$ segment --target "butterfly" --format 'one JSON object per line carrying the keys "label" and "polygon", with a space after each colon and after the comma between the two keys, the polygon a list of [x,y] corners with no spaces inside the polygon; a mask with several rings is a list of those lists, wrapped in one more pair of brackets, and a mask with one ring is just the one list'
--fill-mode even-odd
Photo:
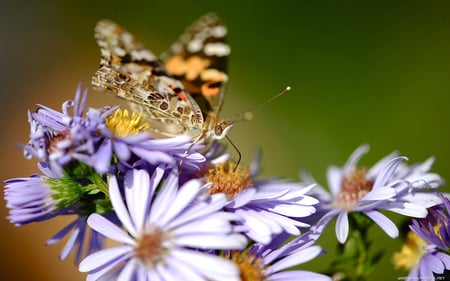
{"label": "butterfly", "polygon": [[121,98],[127,100],[132,110],[141,113],[146,119],[150,126],[150,131],[155,135],[168,137],[182,135],[187,135],[193,137],[193,143],[200,142],[210,143],[213,139],[223,139],[233,125],[233,121],[220,119],[219,114],[223,104],[225,89],[228,80],[227,71],[227,60],[230,53],[230,48],[226,41],[227,29],[214,14],[209,14],[202,17],[189,27],[169,49],[159,57],[135,39],[133,35],[117,24],[109,20],[101,20],[95,27],[95,37],[101,53],[100,66],[92,78],[91,84],[96,88],[106,90]]}

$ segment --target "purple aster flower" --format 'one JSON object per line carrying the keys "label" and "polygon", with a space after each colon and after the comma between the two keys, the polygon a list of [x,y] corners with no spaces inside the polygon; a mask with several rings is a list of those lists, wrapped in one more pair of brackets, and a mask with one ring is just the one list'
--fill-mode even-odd
{"label": "purple aster flower", "polygon": [[51,178],[60,178],[60,175],[50,170],[43,164],[39,164],[38,167],[42,171],[43,175],[32,175],[31,177],[10,179],[5,182],[4,197],[7,203],[6,206],[9,210],[8,220],[12,223],[18,226],[34,222],[43,221],[52,218],[60,213],[57,206],[57,200],[53,199],[52,196],[53,192],[46,183],[46,179]]}
{"label": "purple aster flower", "polygon": [[24,147],[25,155],[29,158],[33,156],[45,162],[49,162],[52,169],[62,171],[63,167],[72,161],[77,160],[95,168],[98,173],[102,174],[115,170],[112,166],[116,158],[122,166],[131,167],[133,161],[143,160],[156,166],[160,164],[175,166],[183,159],[183,169],[187,172],[197,171],[201,169],[206,158],[197,152],[202,146],[198,145],[192,146],[192,139],[187,136],[182,136],[170,138],[153,139],[148,131],[148,125],[140,115],[133,113],[129,114],[127,110],[122,110],[117,107],[104,107],[100,109],[89,108],[86,112],[87,92],[82,93],[82,88],[78,87],[74,100],[66,101],[62,107],[62,113],[41,105],[37,113],[29,113],[29,120],[31,128],[30,139],[28,145]]}
{"label": "purple aster flower", "polygon": [[407,243],[403,246],[402,251],[394,255],[394,261],[397,267],[411,270],[406,280],[419,280],[420,278],[434,280],[433,274],[444,274],[445,270],[450,271],[450,202],[448,198],[442,195],[442,203],[431,208],[427,217],[422,219],[414,219],[410,227],[411,231],[408,235]]}
{"label": "purple aster flower", "polygon": [[39,110],[35,113],[29,113],[29,120],[31,128],[30,139],[28,145],[24,147],[24,151],[27,158],[36,157],[40,160],[49,163],[51,168],[59,172],[63,170],[63,166],[74,160],[78,160],[86,163],[95,152],[96,148],[96,142],[99,140],[98,129],[104,125],[106,116],[111,114],[111,108],[107,107],[100,110],[90,110],[86,113],[87,117],[83,117],[86,106],[87,96],[87,91],[83,93],[80,85],[75,93],[75,99],[64,102],[62,106],[62,113],[41,105]]}
{"label": "purple aster flower", "polygon": [[118,246],[102,250],[87,257],[80,264],[79,269],[83,272],[89,272],[88,280],[96,280],[117,277],[121,280],[239,280],[239,269],[227,260],[199,250],[242,249],[247,245],[245,237],[234,232],[231,222],[237,217],[221,210],[227,201],[223,194],[204,196],[205,188],[198,180],[192,180],[178,188],[178,176],[174,170],[166,179],[162,180],[165,170],[157,168],[151,176],[144,170],[132,170],[127,173],[124,183],[124,203],[117,178],[112,175],[109,185],[109,193],[115,211],[125,230],[100,215],[94,214],[89,217],[88,223],[93,229],[122,244]]}
{"label": "purple aster flower", "polygon": [[106,118],[106,126],[101,129],[101,134],[104,138],[100,143],[97,154],[92,159],[92,165],[100,172],[107,172],[114,157],[117,157],[120,163],[129,169],[132,167],[127,163],[139,160],[143,160],[154,166],[158,166],[162,164],[170,166],[175,166],[182,162],[181,170],[185,173],[193,174],[201,169],[205,161],[205,157],[197,151],[203,147],[202,145],[197,145],[192,146],[192,138],[184,135],[168,138],[152,138],[148,131],[148,123],[139,115],[135,113],[130,113],[126,110],[117,109],[112,115]]}
{"label": "purple aster flower", "polygon": [[211,182],[213,186],[207,191],[211,194],[220,193],[225,193],[229,199],[229,203],[225,207],[225,211],[239,215],[242,219],[239,226],[239,231],[244,233],[253,240],[262,243],[269,243],[273,236],[284,232],[294,235],[300,235],[300,227],[309,227],[309,224],[304,223],[299,219],[307,217],[315,212],[314,205],[318,203],[316,199],[307,195],[315,185],[310,185],[306,187],[297,183],[287,181],[278,179],[254,180],[254,178],[259,169],[259,165],[255,162],[248,168],[241,166],[236,166],[230,162],[217,164],[214,169],[209,170],[205,177],[207,182]]}
{"label": "purple aster flower", "polygon": [[249,250],[240,252],[238,251],[231,251],[226,254],[227,257],[238,265],[241,271],[242,280],[288,281],[306,280],[317,281],[331,281],[332,279],[328,276],[313,272],[301,270],[286,270],[312,260],[325,252],[318,246],[313,245],[315,241],[310,233],[306,233],[283,245],[281,244],[286,241],[287,235],[279,235],[268,244],[255,243]]}
{"label": "purple aster flower", "polygon": [[65,259],[71,252],[76,251],[75,261],[78,263],[83,256],[83,249],[85,244],[87,244],[87,254],[88,254],[101,248],[103,237],[98,233],[87,228],[86,217],[82,215],[86,212],[78,200],[71,200],[69,196],[62,191],[61,188],[69,193],[73,193],[73,197],[79,199],[82,195],[76,194],[76,188],[71,189],[75,185],[69,182],[64,176],[50,169],[46,163],[39,163],[38,167],[43,174],[39,175],[34,175],[28,178],[18,178],[5,181],[5,198],[9,212],[8,218],[10,222],[18,226],[34,222],[45,221],[60,215],[79,215],[75,220],[49,240],[47,241],[47,245],[52,245],[59,241],[72,231],[71,235],[60,255],[60,259]]}
{"label": "purple aster flower", "polygon": [[[331,194],[327,192],[321,187],[313,191],[321,202],[320,209],[326,212],[313,228],[320,233],[333,217],[337,217],[336,234],[339,242],[344,243],[348,237],[349,229],[348,213],[357,212],[364,214],[381,227],[390,237],[394,238],[398,236],[398,229],[392,221],[379,211],[386,210],[412,217],[421,218],[426,216],[428,207],[438,204],[440,200],[434,189],[442,183],[439,175],[427,172],[431,166],[432,159],[422,164],[409,167],[401,164],[407,157],[399,157],[393,153],[384,158],[368,170],[357,167],[358,160],[368,152],[369,147],[363,144],[350,157],[346,164],[341,168],[333,166],[328,169],[327,178]],[[305,181],[310,182],[311,178]]]}

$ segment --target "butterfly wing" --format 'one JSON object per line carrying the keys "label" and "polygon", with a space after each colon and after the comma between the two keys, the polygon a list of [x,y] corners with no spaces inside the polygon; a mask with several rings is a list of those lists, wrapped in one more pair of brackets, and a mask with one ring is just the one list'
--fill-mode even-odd
{"label": "butterfly wing", "polygon": [[198,130],[203,128],[203,118],[201,110],[195,101],[185,90],[181,82],[169,75],[161,61],[151,51],[147,49],[128,32],[114,22],[107,20],[101,20],[95,28],[95,37],[101,52],[100,67],[92,78],[92,86],[107,90],[118,96],[129,101],[134,110],[137,110],[146,115],[152,129],[162,134],[171,136],[183,134],[196,135]]}
{"label": "butterfly wing", "polygon": [[222,106],[224,97],[224,93],[227,80],[227,62],[230,51],[230,47],[226,42],[227,29],[214,14],[208,14],[197,21],[190,27],[185,32],[176,43],[173,44],[169,50],[161,55],[161,59],[169,73],[180,80],[186,89],[196,101],[202,110],[203,117],[213,119],[217,118]]}

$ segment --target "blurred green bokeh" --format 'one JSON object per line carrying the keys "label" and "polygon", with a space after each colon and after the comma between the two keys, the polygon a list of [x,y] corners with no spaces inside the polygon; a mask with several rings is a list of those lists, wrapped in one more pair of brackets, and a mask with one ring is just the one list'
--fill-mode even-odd
{"label": "blurred green bokeh", "polygon": [[[36,102],[58,108],[63,101],[72,97],[78,82],[88,87],[91,76],[98,66],[99,52],[93,37],[93,28],[99,19],[109,18],[121,24],[156,53],[161,53],[177,38],[187,25],[205,13],[216,12],[229,28],[229,42],[232,48],[229,71],[230,79],[223,114],[225,118],[267,100],[289,84],[293,91],[255,112],[253,121],[237,124],[229,135],[243,155],[243,162],[249,163],[258,147],[263,151],[263,175],[287,177],[296,180],[300,169],[308,170],[324,185],[326,168],[330,164],[342,165],[353,150],[362,143],[369,143],[373,149],[363,160],[364,165],[369,165],[396,149],[410,158],[410,163],[436,156],[435,171],[450,179],[450,125],[450,1],[156,1],[43,1],[8,1],[1,8],[0,81],[2,86],[0,110],[3,135],[4,160],[1,171],[1,179],[25,176],[37,172],[34,161],[25,161],[15,144],[27,142],[26,109],[34,110]],[[85,275],[78,273],[71,261],[59,262],[56,257],[62,246],[44,247],[44,242],[68,222],[64,220],[15,228],[2,218],[0,229],[2,258],[0,267],[5,280],[83,280]],[[392,280],[406,273],[393,271],[389,256],[385,258],[381,269],[374,273],[372,280]],[[377,237],[390,247],[387,252],[398,250],[402,241],[389,239],[385,234],[376,230]],[[331,225],[327,234],[320,242],[331,254],[334,249],[334,231]],[[115,100],[92,91],[91,106],[102,106]],[[325,255],[305,268],[321,270],[328,259]],[[5,217],[8,211],[2,206],[0,217]]]}

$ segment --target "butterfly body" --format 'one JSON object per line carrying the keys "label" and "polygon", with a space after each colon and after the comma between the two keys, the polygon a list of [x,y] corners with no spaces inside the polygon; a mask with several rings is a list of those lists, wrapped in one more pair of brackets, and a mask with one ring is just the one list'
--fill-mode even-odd
{"label": "butterfly body", "polygon": [[101,52],[100,67],[92,79],[92,85],[97,88],[109,91],[115,95],[128,101],[132,110],[143,114],[150,126],[150,131],[156,136],[167,136],[188,135],[192,137],[194,142],[204,142],[208,143],[215,139],[223,138],[232,126],[233,122],[219,119],[219,114],[223,102],[225,85],[227,81],[226,66],[227,58],[230,51],[228,46],[225,42],[226,29],[214,15],[208,15],[195,22],[166,53],[158,57],[140,43],[127,31],[112,21],[103,20],[98,23],[95,30],[95,36]]}

